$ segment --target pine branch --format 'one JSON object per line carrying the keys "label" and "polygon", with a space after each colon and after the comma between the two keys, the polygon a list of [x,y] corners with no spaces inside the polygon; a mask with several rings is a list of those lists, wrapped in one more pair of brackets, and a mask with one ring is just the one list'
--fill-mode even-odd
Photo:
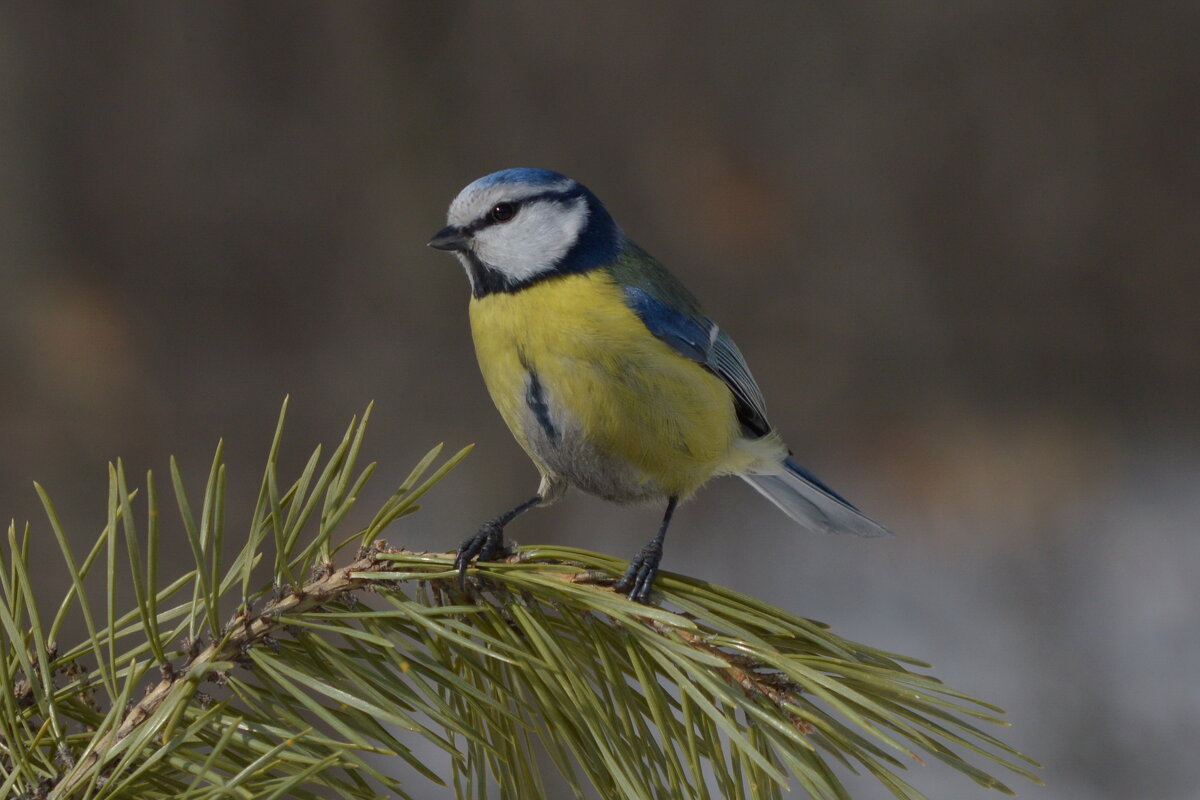
{"label": "pine branch", "polygon": [[117,727],[97,740],[86,757],[76,763],[55,787],[52,797],[69,797],[97,766],[107,762],[110,754],[125,738],[150,719],[180,685],[187,691],[195,691],[188,684],[213,672],[222,672],[221,665],[253,666],[246,656],[246,650],[283,633],[288,624],[282,618],[288,614],[303,614],[340,600],[350,593],[369,584],[367,577],[350,577],[355,573],[370,573],[387,564],[374,555],[363,557],[345,567],[335,570],[299,588],[287,591],[255,614],[242,609],[226,628],[225,636],[201,649],[198,641],[191,643],[192,652],[180,668],[164,665],[162,679],[147,691],[143,699],[129,709]]}
{"label": "pine branch", "polygon": [[[147,475],[144,538],[135,522],[135,500],[119,462],[111,468],[108,523],[83,561],[76,560],[50,499],[39,487],[72,586],[51,620],[42,616],[31,574],[28,529],[9,528],[7,558],[0,573],[0,697],[0,796],[75,798],[174,796],[183,800],[225,797],[314,797],[321,786],[345,797],[377,797],[381,789],[402,797],[413,774],[444,782],[396,733],[420,737],[446,753],[457,796],[544,797],[538,753],[546,753],[579,798],[588,783],[604,797],[776,798],[792,786],[815,798],[847,798],[839,773],[866,769],[900,798],[921,797],[897,773],[930,755],[985,786],[1011,793],[1008,787],[960,754],[965,752],[1034,781],[1033,763],[975,725],[999,722],[999,710],[947,687],[921,671],[922,663],[843,639],[820,625],[733,591],[673,573],[660,574],[652,606],[633,604],[610,588],[626,564],[611,557],[571,548],[523,547],[510,559],[473,568],[469,592],[459,591],[452,555],[390,549],[378,539],[387,526],[418,509],[415,501],[468,452],[464,449],[429,473],[441,448],[427,455],[365,527],[337,544],[334,538],[375,466],[354,471],[368,411],[323,462],[318,447],[298,479],[284,490],[276,472],[282,414],[246,541],[228,558],[222,453],[219,446],[196,517],[175,465],[171,473],[182,529],[193,555],[193,569],[162,586],[157,563],[161,523],[153,476]],[[68,650],[57,646],[58,630],[70,615],[83,621],[88,638]],[[132,580],[137,607],[119,614],[115,587]],[[334,557],[345,545],[357,546],[357,556],[338,568]],[[219,610],[235,598],[237,609],[224,624]],[[123,544],[129,571],[117,569]],[[90,601],[101,584],[102,603]]]}

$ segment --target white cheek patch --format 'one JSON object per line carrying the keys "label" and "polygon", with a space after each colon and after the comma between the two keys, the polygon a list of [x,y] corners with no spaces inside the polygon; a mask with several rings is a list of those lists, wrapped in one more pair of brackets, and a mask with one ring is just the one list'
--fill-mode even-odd
{"label": "white cheek patch", "polygon": [[511,222],[494,224],[478,231],[475,236],[474,251],[481,261],[516,282],[527,280],[552,269],[576,242],[588,219],[589,211],[585,199],[579,196],[568,203],[550,200],[536,201],[522,207]]}

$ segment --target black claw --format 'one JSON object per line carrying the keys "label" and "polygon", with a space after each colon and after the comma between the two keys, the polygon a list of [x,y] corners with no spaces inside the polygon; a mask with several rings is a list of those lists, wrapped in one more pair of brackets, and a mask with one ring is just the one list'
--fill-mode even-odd
{"label": "black claw", "polygon": [[631,601],[646,605],[654,581],[658,573],[662,555],[662,546],[660,541],[656,539],[645,546],[631,562],[629,567],[622,577],[614,583],[614,589],[618,592],[626,594]]}
{"label": "black claw", "polygon": [[459,588],[465,591],[467,570],[472,560],[485,561],[493,560],[496,556],[504,551],[503,542],[503,528],[491,522],[484,524],[477,533],[462,542],[457,551],[454,565],[459,573]]}
{"label": "black claw", "polygon": [[464,592],[466,587],[466,572],[472,560],[486,561],[493,560],[500,555],[508,554],[503,542],[503,532],[505,525],[542,501],[542,497],[537,495],[514,508],[483,524],[477,533],[462,542],[457,551],[454,566],[459,574],[459,586]]}
{"label": "black claw", "polygon": [[502,529],[496,528],[494,529],[489,529],[486,537],[477,557],[477,561],[490,561],[494,560],[499,556],[507,556],[509,552],[508,547],[504,544]]}

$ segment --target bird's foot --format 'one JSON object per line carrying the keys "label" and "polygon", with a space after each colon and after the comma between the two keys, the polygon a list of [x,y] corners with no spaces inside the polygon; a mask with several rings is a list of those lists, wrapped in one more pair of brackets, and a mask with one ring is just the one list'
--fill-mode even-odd
{"label": "bird's foot", "polygon": [[457,551],[454,566],[459,572],[459,587],[465,591],[467,570],[472,560],[483,561],[490,561],[501,555],[507,555],[508,551],[503,542],[503,526],[491,521],[483,524],[478,532],[462,542]]}
{"label": "bird's foot", "polygon": [[654,581],[658,573],[663,551],[661,539],[657,538],[643,547],[636,557],[632,560],[625,574],[612,585],[615,591],[626,594],[631,601],[646,604]]}

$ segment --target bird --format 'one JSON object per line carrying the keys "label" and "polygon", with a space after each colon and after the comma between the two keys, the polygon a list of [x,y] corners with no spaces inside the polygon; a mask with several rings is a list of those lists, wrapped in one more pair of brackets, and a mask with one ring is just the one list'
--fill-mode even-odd
{"label": "bird", "polygon": [[875,537],[891,534],[797,462],[767,418],[764,398],[734,340],[707,315],[694,295],[666,268],[625,234],[596,195],[577,181],[551,170],[517,167],[491,173],[466,185],[450,203],[446,223],[426,244],[456,255],[470,282],[469,320],[478,363],[488,392],[506,424],[541,474],[537,494],[485,523],[457,549],[455,563],[462,587],[471,561],[489,561],[505,551],[505,526],[532,508],[554,503],[571,487],[616,503],[666,502],[658,533],[637,553],[613,588],[635,602],[647,604],[662,558],[665,535],[678,505],[714,476],[738,475],[802,526],[815,531]]}

